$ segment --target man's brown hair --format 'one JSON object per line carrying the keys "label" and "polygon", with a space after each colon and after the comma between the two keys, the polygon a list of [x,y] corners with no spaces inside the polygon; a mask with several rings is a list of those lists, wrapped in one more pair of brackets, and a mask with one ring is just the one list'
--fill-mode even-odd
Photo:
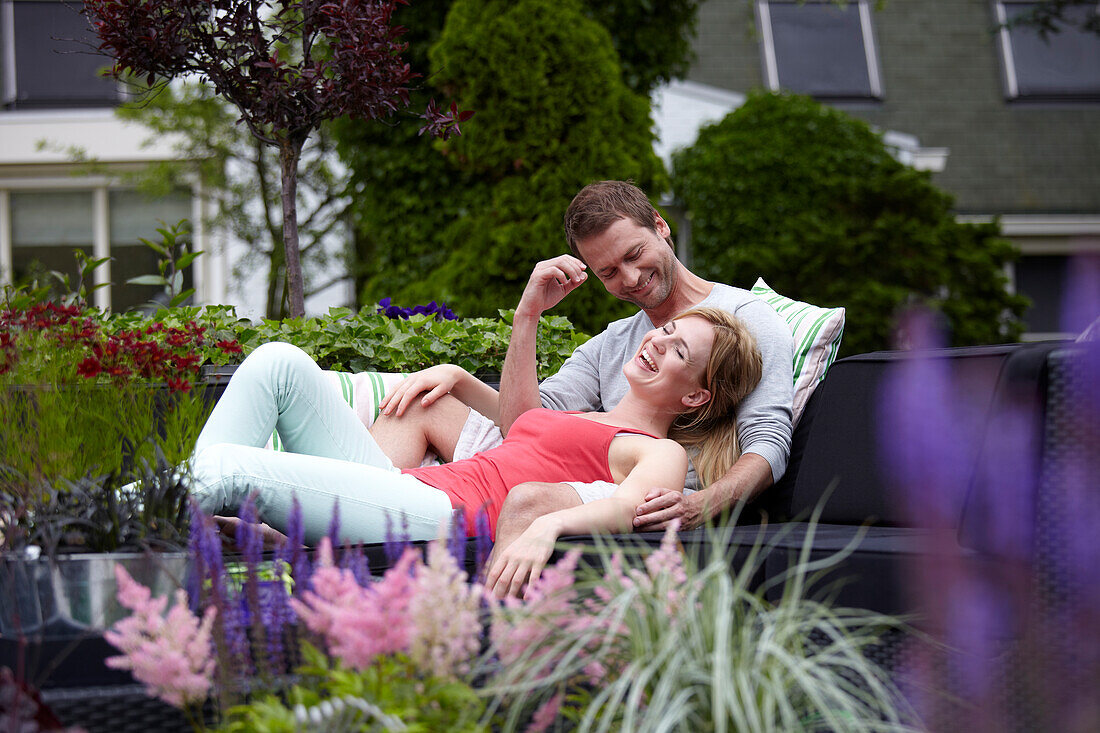
{"label": "man's brown hair", "polygon": [[655,216],[657,212],[643,191],[629,181],[601,181],[587,185],[574,198],[566,210],[564,221],[564,228],[567,241],[573,255],[583,260],[578,249],[578,242],[603,232],[617,220],[625,218],[643,227],[656,231]]}

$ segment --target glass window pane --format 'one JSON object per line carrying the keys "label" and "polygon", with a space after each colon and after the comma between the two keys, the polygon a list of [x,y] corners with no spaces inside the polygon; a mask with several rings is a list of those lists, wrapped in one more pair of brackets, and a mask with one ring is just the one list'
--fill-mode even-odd
{"label": "glass window pane", "polygon": [[[78,288],[78,269],[73,250],[78,249],[91,258],[93,235],[93,200],[91,191],[54,191],[48,192],[12,192],[10,198],[12,234],[12,259],[14,282],[19,283],[37,279],[41,285],[51,282],[50,270],[68,274],[72,288]],[[61,294],[62,288],[58,285],[53,285],[54,294]]]}
{"label": "glass window pane", "polygon": [[50,247],[67,247],[79,245],[91,245],[93,240],[93,196],[91,191],[49,191],[45,192],[13,192],[10,197],[13,247],[35,246]]}
{"label": "glass window pane", "polygon": [[112,190],[109,195],[111,243],[138,243],[140,238],[160,240],[156,230],[166,224],[175,226],[182,219],[191,219],[191,198],[188,192],[182,191],[161,197],[151,198],[134,191],[122,190]]}
{"label": "glass window pane", "polygon": [[119,98],[116,81],[99,77],[97,71],[111,64],[111,60],[97,52],[98,43],[85,18],[80,14],[81,4],[46,0],[21,0],[13,3],[16,90],[13,107],[39,107],[85,105],[108,105],[117,102]]}
{"label": "glass window pane", "polygon": [[1062,300],[1068,269],[1069,257],[1062,255],[1028,255],[1020,257],[1015,266],[1016,291],[1032,300],[1032,304],[1023,317],[1027,331],[1035,333],[1052,333],[1061,331],[1061,314]]}
{"label": "glass window pane", "polygon": [[[1034,27],[1019,26],[1010,28],[1011,48],[1019,97],[1100,97],[1100,35],[1074,27],[1062,25],[1059,33],[1048,33],[1045,40]],[[1084,22],[1088,14],[1097,13],[1095,5],[1066,8],[1067,17],[1076,23]],[[1021,4],[1005,4],[1006,18],[1011,21],[1032,8],[1034,3]]]}
{"label": "glass window pane", "polygon": [[[113,311],[119,312],[147,305],[154,299],[160,299],[163,288],[152,286],[127,285],[126,281],[131,278],[158,273],[159,255],[138,240],[142,238],[160,243],[162,238],[155,230],[167,224],[174,227],[180,220],[191,218],[191,199],[189,193],[184,191],[157,198],[149,198],[135,191],[110,191],[109,198],[112,265],[112,282],[111,298]],[[191,267],[184,275],[184,289],[192,287]],[[192,241],[189,235],[185,240],[190,247]]]}
{"label": "glass window pane", "polygon": [[808,3],[802,4],[771,2],[769,7],[779,83],[783,88],[820,97],[873,97],[858,3],[849,3],[842,8],[832,4]]}

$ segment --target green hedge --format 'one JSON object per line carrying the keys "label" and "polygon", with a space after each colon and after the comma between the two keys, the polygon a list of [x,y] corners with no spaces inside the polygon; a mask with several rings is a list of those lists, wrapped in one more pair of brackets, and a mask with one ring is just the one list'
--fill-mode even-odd
{"label": "green hedge", "polygon": [[890,347],[898,310],[919,302],[942,312],[953,345],[1014,341],[1022,331],[1021,315],[1027,299],[1007,293],[1004,266],[1018,256],[1012,244],[1000,237],[999,226],[956,223],[951,196],[932,185],[930,175],[898,163],[869,125],[803,96],[755,93],[725,119],[702,130],[695,145],[674,157],[674,190],[692,215],[694,271],[708,278],[748,288],[761,275],[779,292],[823,306],[845,306],[848,310],[843,352],[849,354]]}
{"label": "green hedge", "polygon": [[[362,261],[360,303],[374,302],[387,295],[405,303],[443,299],[458,311],[471,316],[494,316],[500,306],[515,304],[536,261],[566,252],[561,219],[570,200],[587,183],[606,178],[631,179],[654,194],[667,190],[667,176],[654,152],[648,98],[627,87],[609,30],[587,16],[578,0],[456,0],[431,55],[429,83],[462,108],[476,110],[460,136],[432,147],[412,145],[413,131],[397,129],[391,135],[396,147],[364,134],[365,148],[343,127],[341,153],[353,168],[359,192],[354,210],[358,232],[357,251]],[[591,333],[632,311],[593,282],[574,293],[554,311]]]}
{"label": "green hedge", "polygon": [[[237,340],[242,349],[241,359],[261,344],[271,341],[284,341],[300,346],[325,369],[354,372],[371,370],[388,372],[411,371],[442,363],[455,363],[473,373],[491,375],[501,372],[511,331],[512,311],[500,311],[498,318],[469,318],[454,320],[438,320],[426,315],[413,315],[407,321],[365,311],[355,313],[345,308],[333,308],[324,316],[315,318],[251,321],[237,318],[234,309],[228,306],[209,306],[202,308],[178,308],[161,310],[150,318],[168,325],[177,325],[193,321],[209,327],[204,357],[209,363],[222,364],[233,360],[215,345],[220,340]],[[541,319],[537,347],[539,377],[545,377],[556,372],[576,347],[588,340],[588,336],[575,330],[569,320],[560,316],[545,316]],[[135,313],[108,316],[107,327],[114,330],[126,329],[148,318]]]}

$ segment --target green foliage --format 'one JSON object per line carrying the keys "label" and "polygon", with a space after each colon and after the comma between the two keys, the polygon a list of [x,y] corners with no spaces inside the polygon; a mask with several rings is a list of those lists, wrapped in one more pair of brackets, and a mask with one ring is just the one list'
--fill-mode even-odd
{"label": "green foliage", "polygon": [[624,81],[635,92],[646,95],[659,85],[686,74],[694,58],[692,44],[695,37],[699,0],[636,0],[632,2],[608,2],[601,0],[585,0],[584,12],[609,31],[621,64]]}
{"label": "green foliage", "polygon": [[1021,315],[1027,299],[1007,293],[1004,266],[1018,255],[1010,243],[999,237],[999,226],[959,224],[951,213],[952,198],[931,184],[929,175],[896,162],[875,132],[862,122],[803,96],[757,93],[723,120],[702,130],[695,145],[674,157],[674,190],[692,213],[694,269],[702,276],[747,288],[761,275],[779,292],[823,306],[845,306],[848,310],[843,352],[849,354],[890,347],[895,316],[902,307],[922,301],[945,315],[953,345],[1014,341],[1022,331]]}
{"label": "green foliage", "polygon": [[282,696],[266,695],[230,710],[226,724],[219,729],[229,733],[296,733],[308,727],[333,733],[359,731],[376,731],[396,730],[429,733],[488,731],[488,726],[478,723],[486,704],[469,684],[455,680],[423,677],[403,654],[383,656],[364,672],[347,671],[308,644],[304,647],[309,665],[299,670],[302,680]]}
{"label": "green foliage", "polygon": [[[498,318],[471,318],[455,320],[438,320],[426,315],[413,315],[407,320],[397,320],[364,311],[355,313],[345,308],[332,308],[326,316],[305,319],[265,320],[258,324],[236,320],[231,308],[209,308],[202,309],[177,309],[172,318],[194,318],[216,333],[229,335],[238,341],[245,355],[268,341],[284,341],[299,346],[326,369],[355,372],[368,370],[393,372],[412,371],[443,363],[454,363],[475,374],[490,375],[500,373],[511,332],[512,311],[500,311]],[[543,316],[540,322],[537,351],[539,377],[545,377],[556,372],[564,361],[588,336],[576,331],[568,319],[560,316]]]}
{"label": "green foliage", "polygon": [[[656,553],[643,547],[645,570],[638,550],[597,539],[594,565],[581,568],[572,587],[560,582],[548,598],[506,609],[510,622],[533,637],[525,650],[489,680],[485,692],[515,721],[514,711],[524,699],[528,708],[551,695],[566,694],[560,715],[574,719],[576,730],[685,731],[913,731],[914,715],[886,671],[866,654],[889,631],[904,628],[896,618],[834,605],[823,595],[815,600],[810,589],[851,549],[846,548],[823,562],[810,562],[816,516],[796,564],[787,575],[769,581],[780,586],[780,600],[769,602],[755,577],[779,540],[759,538],[749,546],[738,547],[728,528],[709,529],[708,544],[718,549],[701,565],[673,547],[673,534]],[[579,623],[562,623],[563,600],[569,593],[582,600],[587,618]]]}
{"label": "green foliage", "polygon": [[[640,41],[662,33],[681,40],[690,38],[697,2],[607,4],[532,0],[486,3],[461,1],[400,10],[428,28],[434,20],[436,31],[419,30],[425,40],[439,39],[432,50],[430,84],[477,114],[460,137],[430,146],[407,130],[343,124],[337,128],[341,154],[353,171],[360,302],[373,302],[385,296],[412,303],[440,297],[462,313],[487,317],[503,304],[515,303],[535,261],[566,251],[560,223],[569,200],[586,183],[605,178],[629,178],[655,194],[668,187],[660,161],[653,155],[648,100],[634,92],[676,73],[683,65],[688,42],[654,47]],[[558,310],[583,329],[596,330],[630,311],[593,284],[574,293]],[[620,64],[614,48],[631,57],[630,68]],[[439,13],[449,7],[445,29]]]}
{"label": "green foliage", "polygon": [[[174,469],[188,458],[211,406],[201,390],[191,389],[201,361],[195,345],[203,340],[201,329],[190,323],[169,329],[131,315],[108,328],[109,317],[96,309],[42,302],[23,309],[0,309],[0,425],[0,510],[7,547],[31,543],[53,550],[59,546],[101,551],[152,543],[185,544],[187,493]],[[139,478],[144,482],[140,493],[128,492],[123,486]]]}
{"label": "green foliage", "polygon": [[189,223],[184,219],[174,225],[164,225],[156,230],[161,236],[161,242],[156,242],[143,238],[139,240],[158,255],[158,273],[140,276],[127,280],[127,284],[161,286],[169,307],[174,307],[183,303],[195,293],[194,288],[183,289],[184,272],[203,252],[199,251],[189,252],[185,240],[190,232]]}

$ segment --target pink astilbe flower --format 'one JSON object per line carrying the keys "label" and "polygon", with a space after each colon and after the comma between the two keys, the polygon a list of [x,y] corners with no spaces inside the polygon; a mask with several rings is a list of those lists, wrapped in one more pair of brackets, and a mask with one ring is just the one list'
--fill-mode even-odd
{"label": "pink astilbe flower", "polygon": [[672,522],[666,531],[658,550],[646,557],[645,564],[649,579],[649,588],[656,594],[664,596],[665,606],[670,622],[675,622],[684,599],[689,588],[688,577],[684,564],[684,556],[678,542],[679,519]]}
{"label": "pink astilbe flower", "polygon": [[[580,550],[571,550],[555,565],[544,570],[539,579],[529,587],[525,599],[508,598],[502,603],[494,605],[490,637],[504,666],[524,667],[527,678],[545,676],[557,667],[564,652],[559,643],[564,639],[576,638],[589,633],[593,634],[588,644],[590,651],[600,646],[604,622],[600,618],[598,609],[578,602],[578,595],[574,585],[574,574],[580,555]],[[592,658],[584,665],[583,674],[593,683],[598,683],[607,669],[597,660]]]}
{"label": "pink astilbe flower", "polygon": [[525,733],[542,733],[550,728],[554,723],[561,708],[563,700],[563,693],[558,693],[544,702],[536,711],[533,715],[529,724],[525,730]]}
{"label": "pink astilbe flower", "polygon": [[[493,607],[493,618],[490,636],[499,653],[502,665],[508,666],[523,658],[528,649],[538,649],[555,631],[568,625],[575,615],[573,605],[576,595],[573,572],[579,559],[580,550],[571,550],[555,566],[547,567],[540,576],[528,589],[526,601],[511,597],[506,598],[502,603]],[[552,665],[553,660],[547,660],[547,665]]]}
{"label": "pink astilbe flower", "polygon": [[471,660],[480,649],[481,624],[478,613],[481,601],[481,589],[466,582],[467,574],[461,569],[443,541],[435,541],[429,544],[427,565],[417,568],[413,584],[413,592],[409,602],[408,615],[413,627],[408,655],[420,670],[442,677],[464,675],[469,671]]}
{"label": "pink astilbe flower", "polygon": [[319,555],[321,567],[312,574],[313,590],[303,592],[302,600],[290,599],[291,607],[308,628],[324,638],[331,652],[350,668],[361,671],[370,666],[378,656],[407,650],[413,633],[413,623],[408,613],[409,603],[413,593],[413,565],[417,558],[416,549],[408,548],[393,568],[386,572],[382,580],[367,587],[360,586],[350,570],[337,568],[333,564],[330,538],[322,538]]}
{"label": "pink astilbe flower", "polygon": [[168,597],[152,598],[149,589],[136,582],[122,566],[115,566],[119,604],[133,612],[130,616],[117,622],[105,635],[106,640],[121,651],[121,655],[105,659],[108,667],[130,671],[137,680],[145,685],[148,693],[178,708],[205,700],[210,689],[215,666],[211,643],[211,630],[216,612],[213,606],[205,610],[201,621],[189,611],[186,594],[182,589],[176,592],[174,605],[165,617]]}

